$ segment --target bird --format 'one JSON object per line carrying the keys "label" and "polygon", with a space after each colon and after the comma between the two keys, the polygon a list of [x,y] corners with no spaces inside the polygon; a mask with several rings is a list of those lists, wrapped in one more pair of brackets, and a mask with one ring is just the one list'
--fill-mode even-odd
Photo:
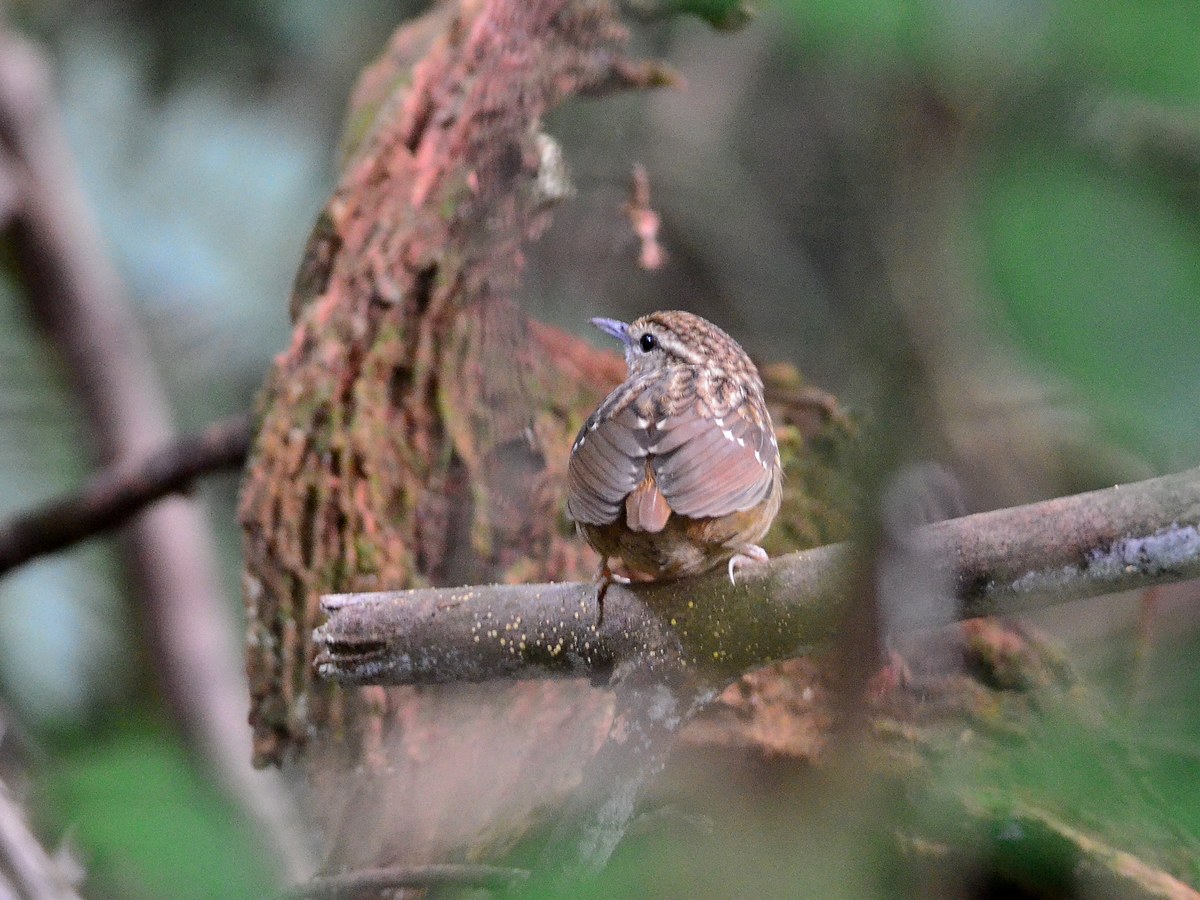
{"label": "bird", "polygon": [[[740,345],[718,326],[691,312],[673,310],[650,313],[628,324],[613,319],[593,318],[591,324],[622,342],[628,369],[627,379],[612,391],[583,425],[572,446],[568,463],[567,512],[590,546],[602,557],[595,577],[602,591],[613,581],[669,581],[701,574],[725,563],[732,583],[739,568],[751,562],[767,562],[768,556],[758,542],[765,536],[781,504],[782,474],[779,452],[758,369]],[[623,573],[612,568],[611,558],[620,557]]]}

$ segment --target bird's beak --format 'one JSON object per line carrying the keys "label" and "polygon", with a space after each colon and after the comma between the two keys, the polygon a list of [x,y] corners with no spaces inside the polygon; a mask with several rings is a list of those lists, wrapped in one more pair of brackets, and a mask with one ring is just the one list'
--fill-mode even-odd
{"label": "bird's beak", "polygon": [[627,347],[630,343],[630,338],[628,332],[628,325],[618,320],[602,318],[591,318],[591,323],[600,330],[618,339]]}

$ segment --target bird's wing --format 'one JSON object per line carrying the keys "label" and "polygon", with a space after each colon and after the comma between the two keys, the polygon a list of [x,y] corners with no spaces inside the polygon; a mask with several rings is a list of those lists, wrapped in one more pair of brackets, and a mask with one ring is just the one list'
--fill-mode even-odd
{"label": "bird's wing", "polygon": [[[602,526],[618,520],[626,499],[649,475],[672,512],[689,517],[712,517],[750,509],[769,496],[777,477],[775,439],[768,415],[760,400],[731,389],[728,383],[705,385],[698,372],[686,370],[652,373],[618,387],[583,426],[573,446],[568,471],[568,513],[575,522]],[[722,396],[723,400],[716,408],[700,397]]]}
{"label": "bird's wing", "polygon": [[720,516],[752,508],[768,497],[778,476],[776,469],[777,448],[769,417],[759,399],[743,396],[724,410],[714,410],[701,400],[695,400],[672,410],[672,414],[658,421],[650,448],[650,464],[657,486],[675,513],[694,518]]}
{"label": "bird's wing", "polygon": [[616,389],[584,424],[572,448],[568,469],[567,512],[574,521],[585,524],[602,525],[614,522],[623,513],[625,499],[645,477],[651,436],[647,420],[639,415],[633,402],[644,385],[640,382],[627,382]]}

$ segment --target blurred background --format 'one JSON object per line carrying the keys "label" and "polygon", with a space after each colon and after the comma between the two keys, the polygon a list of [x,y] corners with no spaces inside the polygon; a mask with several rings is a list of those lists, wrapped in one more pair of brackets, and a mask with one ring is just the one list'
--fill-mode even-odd
{"label": "blurred background", "polygon": [[[1200,15],[1187,0],[1100,3],[1061,0],[775,0],[740,31],[719,31],[694,16],[650,17],[636,4],[634,55],[662,56],[684,76],[686,88],[569,105],[546,128],[561,142],[577,193],[530,255],[524,302],[533,315],[581,334],[588,316],[632,317],[657,308],[686,307],[718,321],[762,361],[787,360],[879,431],[895,436],[890,463],[936,458],[955,471],[972,512],[1184,469],[1200,462]],[[72,159],[104,247],[146,332],[176,427],[187,431],[250,407],[271,359],[289,339],[286,300],[309,228],[331,190],[344,104],[360,68],[380,51],[395,25],[425,5],[381,0],[30,0],[7,4],[6,26],[46,48]],[[44,835],[67,840],[87,869],[90,897],[263,897],[272,883],[254,827],[211,773],[161,675],[153,624],[114,542],[106,538],[24,566],[0,580],[0,687],[5,725],[30,775],[27,797]],[[1171,839],[1200,847],[1200,684],[1194,584],[1079,605],[1039,617],[1119,713],[1124,735],[1138,735],[1139,783],[1181,830]],[[0,508],[4,517],[78,486],[96,464],[95,448],[62,360],[34,312],[9,255],[0,259]],[[216,544],[215,576],[231,622],[241,616],[235,476],[210,477],[197,493]],[[668,260],[653,272],[637,267],[638,243],[623,212],[634,162],[645,166]]]}

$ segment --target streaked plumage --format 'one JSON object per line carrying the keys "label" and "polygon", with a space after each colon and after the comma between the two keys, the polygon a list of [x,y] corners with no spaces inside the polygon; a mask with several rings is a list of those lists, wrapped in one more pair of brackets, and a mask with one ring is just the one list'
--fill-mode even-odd
{"label": "streaked plumage", "polygon": [[619,555],[627,571],[655,579],[670,579],[701,573],[730,560],[730,570],[748,559],[765,559],[765,553],[754,544],[764,536],[779,508],[781,476],[778,451],[758,372],[741,347],[720,328],[689,312],[667,311],[644,316],[629,325],[599,318],[594,324],[623,341],[630,375],[586,421],[572,448],[568,472],[568,512],[590,544],[605,558]]}

